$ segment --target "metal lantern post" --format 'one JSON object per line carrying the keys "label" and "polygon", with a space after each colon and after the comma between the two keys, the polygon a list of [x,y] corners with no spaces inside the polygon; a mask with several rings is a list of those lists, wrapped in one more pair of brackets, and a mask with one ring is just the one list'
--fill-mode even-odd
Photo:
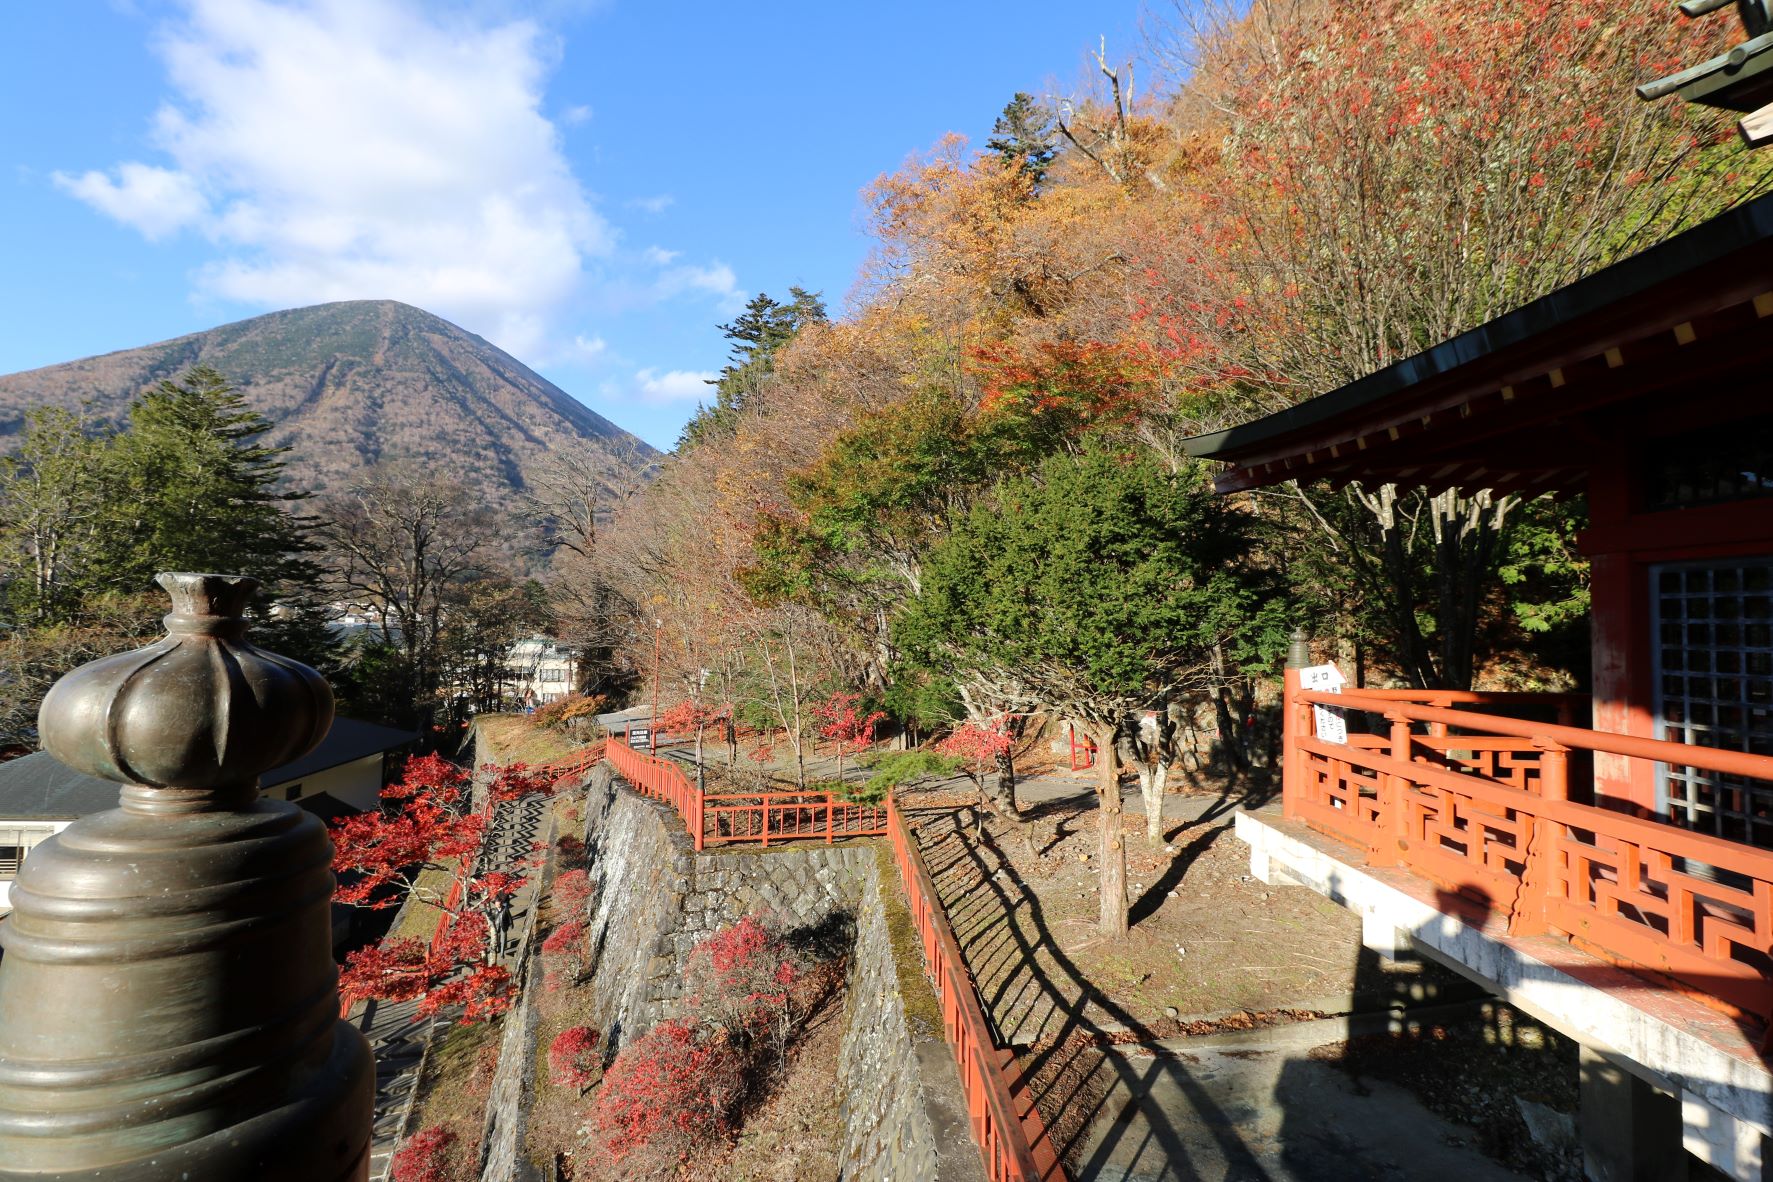
{"label": "metal lantern post", "polygon": [[62,764],[119,783],[120,808],[84,817],[32,850],[11,893],[14,910],[0,935],[0,1178],[150,1182],[343,1182],[367,1178],[374,1064],[363,1034],[339,1019],[337,975],[331,953],[331,847],[320,819],[294,805],[259,798],[259,774],[311,751],[332,726],[332,691],[313,669],[247,644],[243,609],[257,581],[239,576],[163,573],[158,580],[174,600],[165,638],[149,647],[88,663],[59,680],[43,701],[39,724],[43,744]]}

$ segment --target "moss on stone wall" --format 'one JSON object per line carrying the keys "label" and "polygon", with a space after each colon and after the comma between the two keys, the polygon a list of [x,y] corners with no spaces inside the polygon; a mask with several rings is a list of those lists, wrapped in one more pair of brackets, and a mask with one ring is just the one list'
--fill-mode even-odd
{"label": "moss on stone wall", "polygon": [[918,1033],[937,1038],[944,1037],[939,1000],[926,975],[921,940],[903,892],[903,888],[889,841],[882,840],[876,843],[876,866],[891,948],[898,976],[901,998],[908,1024]]}

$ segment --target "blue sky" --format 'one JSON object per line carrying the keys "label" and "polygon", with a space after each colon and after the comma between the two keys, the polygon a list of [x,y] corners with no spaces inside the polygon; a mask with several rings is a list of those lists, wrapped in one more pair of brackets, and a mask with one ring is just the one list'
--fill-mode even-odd
{"label": "blue sky", "polygon": [[1139,0],[910,3],[506,0],[61,0],[0,6],[0,374],[157,341],[269,310],[349,298],[396,298],[425,307],[507,348],[593,408],[659,446],[669,447],[726,354],[717,326],[758,290],[781,295],[791,283],[822,290],[837,310],[867,249],[858,190],[949,130],[980,143],[1013,92],[1080,94],[1098,37],[1119,57],[1137,49]]}

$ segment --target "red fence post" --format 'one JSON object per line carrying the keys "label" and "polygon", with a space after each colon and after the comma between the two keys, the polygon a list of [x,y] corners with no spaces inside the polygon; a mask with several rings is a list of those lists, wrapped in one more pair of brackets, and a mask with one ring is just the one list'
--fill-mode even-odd
{"label": "red fence post", "polygon": [[[1560,861],[1562,824],[1551,818],[1539,814],[1531,820],[1528,848],[1524,851],[1522,877],[1515,898],[1511,901],[1508,917],[1508,934],[1518,936],[1542,934],[1550,930],[1550,900],[1564,890]],[[1547,801],[1564,801],[1568,793],[1567,748],[1546,738],[1535,743],[1540,749],[1540,795]]]}
{"label": "red fence post", "polygon": [[1300,669],[1290,665],[1284,671],[1282,778],[1283,817],[1292,821],[1299,818],[1305,790],[1307,771],[1307,755],[1299,747],[1300,740],[1310,733],[1309,706],[1298,699],[1302,690]]}
{"label": "red fence post", "polygon": [[[1402,776],[1386,773],[1381,775],[1376,825],[1368,850],[1368,860],[1374,866],[1391,866],[1399,864],[1407,847],[1406,814],[1409,785]],[[1393,760],[1407,764],[1413,760],[1413,741],[1410,721],[1401,715],[1389,713],[1386,717],[1391,721],[1391,742],[1390,753]]]}

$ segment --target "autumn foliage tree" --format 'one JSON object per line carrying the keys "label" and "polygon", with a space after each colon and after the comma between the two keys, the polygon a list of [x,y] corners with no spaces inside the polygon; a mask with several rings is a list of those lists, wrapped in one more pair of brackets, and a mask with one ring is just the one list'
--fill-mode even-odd
{"label": "autumn foliage tree", "polygon": [[658,725],[661,732],[694,732],[694,755],[698,789],[705,788],[704,738],[707,728],[729,724],[732,716],[732,703],[708,703],[691,698],[679,702],[660,715]]}
{"label": "autumn foliage tree", "polygon": [[433,1125],[413,1134],[395,1151],[390,1164],[391,1182],[453,1182],[459,1175],[461,1155],[456,1134],[447,1128]]}
{"label": "autumn foliage tree", "polygon": [[[469,1019],[493,1016],[509,1006],[512,980],[508,971],[494,962],[500,910],[525,882],[518,866],[471,872],[485,840],[486,816],[466,809],[470,783],[464,770],[435,755],[408,758],[397,781],[383,789],[383,810],[339,819],[332,827],[336,902],[369,909],[395,908],[408,899],[434,908],[440,916],[439,931],[430,942],[397,935],[351,953],[341,971],[340,988],[347,1001],[376,998],[389,1001],[418,999],[425,1014],[460,1003]],[[520,764],[494,771],[487,791],[495,799],[535,788],[547,781]]]}
{"label": "autumn foliage tree", "polygon": [[[1010,757],[1013,741],[1002,723],[984,725],[965,721],[957,726],[935,745],[938,753],[956,758],[984,801],[987,794],[987,773],[998,770]],[[1014,797],[1014,781],[1001,775],[991,799],[999,811],[1013,819],[1018,812]]]}
{"label": "autumn foliage tree", "polygon": [[744,1086],[743,1064],[737,1049],[716,1031],[671,1018],[624,1046],[606,1072],[593,1103],[591,1123],[609,1156],[631,1177],[662,1177],[674,1171],[693,1148],[725,1138]]}
{"label": "autumn foliage tree", "polygon": [[812,708],[821,735],[832,742],[838,757],[838,779],[842,780],[844,756],[863,753],[873,744],[876,726],[887,717],[884,711],[864,709],[862,695],[839,691]]}
{"label": "autumn foliage tree", "polygon": [[805,972],[799,956],[792,950],[777,927],[750,915],[702,940],[692,951],[685,969],[686,994],[699,1017],[721,1028],[729,1040],[743,1047],[761,1040],[780,1056],[800,1016],[795,990]]}
{"label": "autumn foliage tree", "polygon": [[599,1063],[600,1034],[589,1026],[574,1026],[561,1031],[550,1043],[547,1054],[551,1080],[558,1086],[575,1088],[582,1094],[595,1078]]}

